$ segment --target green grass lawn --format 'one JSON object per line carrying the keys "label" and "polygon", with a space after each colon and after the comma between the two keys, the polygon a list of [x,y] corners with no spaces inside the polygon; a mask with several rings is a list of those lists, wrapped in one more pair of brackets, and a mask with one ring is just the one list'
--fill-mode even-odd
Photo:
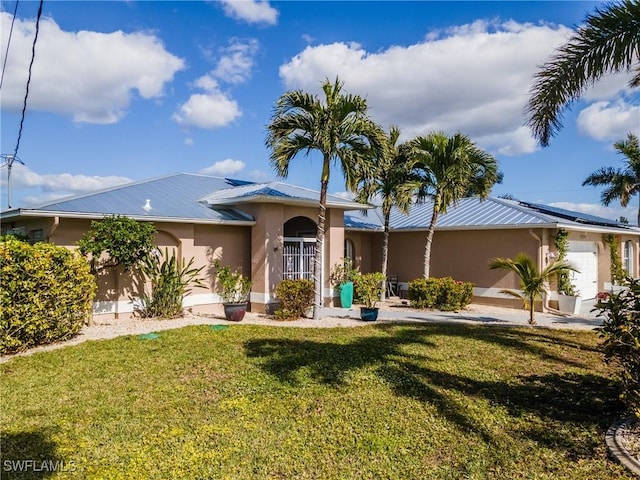
{"label": "green grass lawn", "polygon": [[[162,332],[159,339],[141,340],[134,336],[95,342],[14,359],[1,366],[2,478],[197,479],[312,479],[456,479],[465,478],[598,479],[633,478],[607,457],[604,441],[605,430],[622,412],[612,371],[603,363],[596,333],[523,328],[513,329],[459,325],[389,326],[331,329],[272,328],[240,324],[220,331],[202,325]],[[62,461],[58,472],[10,472],[7,461],[31,459]]]}

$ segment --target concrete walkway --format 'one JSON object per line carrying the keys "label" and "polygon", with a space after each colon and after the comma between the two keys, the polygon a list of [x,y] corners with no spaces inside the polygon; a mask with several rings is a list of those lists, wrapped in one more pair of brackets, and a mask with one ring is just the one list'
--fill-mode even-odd
{"label": "concrete walkway", "polygon": [[[511,326],[528,326],[528,311],[516,309],[496,309],[496,311],[482,312],[467,311],[453,312],[429,311],[411,311],[406,308],[391,308],[379,310],[378,323],[388,323],[401,321],[421,323],[438,322],[455,322],[473,324]],[[602,319],[597,317],[597,312],[591,312],[595,300],[588,300],[583,302],[580,314],[566,317],[549,313],[535,312],[536,326],[565,329],[594,329],[602,324]],[[360,310],[357,305],[349,309],[328,307],[322,309],[321,317],[331,317],[358,320],[360,319]]]}

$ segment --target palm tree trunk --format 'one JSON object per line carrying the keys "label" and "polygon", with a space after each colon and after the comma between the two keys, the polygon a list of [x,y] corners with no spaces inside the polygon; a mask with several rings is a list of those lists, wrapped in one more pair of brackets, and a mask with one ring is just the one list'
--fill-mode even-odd
{"label": "palm tree trunk", "polygon": [[390,210],[384,212],[384,229],[383,240],[382,257],[382,261],[381,272],[385,279],[385,288],[382,288],[381,301],[385,301],[386,295],[386,285],[387,271],[388,255],[389,233],[390,214]]}
{"label": "palm tree trunk", "polygon": [[323,248],[325,232],[326,208],[326,200],[328,185],[328,179],[325,180],[323,175],[323,180],[321,181],[319,213],[316,240],[316,247],[314,259],[314,270],[313,274],[314,288],[314,296],[313,319],[320,320],[320,311],[322,307],[322,293],[323,289],[322,280]]}
{"label": "palm tree trunk", "polygon": [[535,304],[535,298],[533,295],[529,300],[529,324],[534,326],[535,322],[536,324],[534,316]]}
{"label": "palm tree trunk", "polygon": [[637,226],[640,227],[640,194],[639,192],[638,197],[639,203],[637,217]]}
{"label": "palm tree trunk", "polygon": [[439,212],[440,206],[440,200],[438,196],[434,199],[434,204],[432,216],[431,220],[427,234],[425,245],[424,258],[424,269],[423,274],[424,278],[429,278],[430,274],[430,266],[431,250],[435,228]]}

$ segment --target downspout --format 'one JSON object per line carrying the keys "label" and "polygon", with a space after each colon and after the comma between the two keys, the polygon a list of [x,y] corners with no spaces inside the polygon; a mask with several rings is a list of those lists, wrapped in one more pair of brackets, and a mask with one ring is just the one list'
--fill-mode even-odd
{"label": "downspout", "polygon": [[55,216],[52,224],[47,233],[46,237],[46,241],[49,242],[51,237],[57,229],[59,225],[60,221],[60,217],[59,216]]}

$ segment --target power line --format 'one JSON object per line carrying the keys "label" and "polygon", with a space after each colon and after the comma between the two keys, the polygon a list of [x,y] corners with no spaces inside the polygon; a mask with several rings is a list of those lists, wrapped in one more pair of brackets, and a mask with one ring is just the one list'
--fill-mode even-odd
{"label": "power line", "polygon": [[24,121],[26,113],[27,101],[29,93],[29,89],[32,73],[32,68],[35,58],[35,49],[39,31],[39,24],[43,8],[43,4],[44,0],[40,0],[36,21],[36,25],[34,39],[32,45],[32,55],[28,70],[28,74],[21,118],[16,145],[14,151],[13,158],[16,158],[18,151],[21,139]]}
{"label": "power line", "polygon": [[[15,148],[13,154],[5,154],[1,156],[5,161],[8,168],[8,186],[7,190],[8,196],[8,208],[11,208],[11,172],[13,164],[16,161],[24,165],[24,163],[17,156],[21,140],[25,117],[26,115],[27,102],[29,94],[29,90],[32,74],[32,69],[35,58],[35,49],[38,37],[40,20],[42,13],[44,0],[40,0],[36,20],[35,29],[35,33],[32,45],[31,54],[31,58],[28,70],[28,76],[25,91],[18,134]],[[8,54],[8,44],[7,46],[7,53],[5,56],[5,67]],[[2,74],[4,77],[4,66],[3,68]],[[16,15],[14,11],[14,21]],[[17,10],[17,1],[16,3],[16,12]],[[12,30],[13,28],[13,21],[12,23]]]}
{"label": "power line", "polygon": [[15,20],[17,12],[19,1],[16,2],[13,14],[12,21],[9,33],[6,50],[3,64],[2,73],[0,79],[0,90],[1,90],[4,78],[8,56],[12,35]]}

